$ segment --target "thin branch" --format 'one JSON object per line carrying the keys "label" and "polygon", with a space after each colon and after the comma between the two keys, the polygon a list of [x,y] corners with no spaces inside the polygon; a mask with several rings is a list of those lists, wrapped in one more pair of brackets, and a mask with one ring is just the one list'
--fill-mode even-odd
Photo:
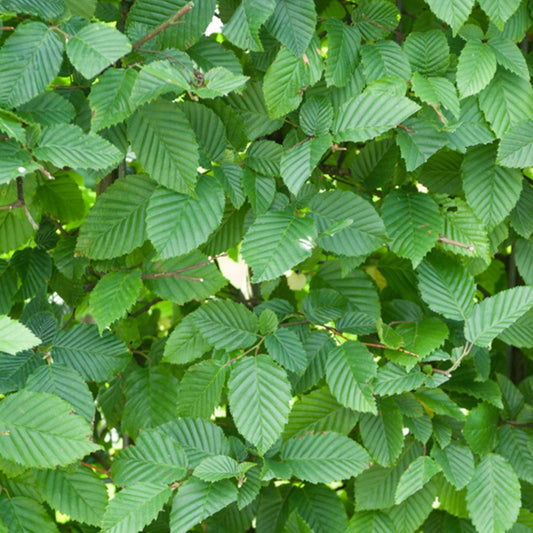
{"label": "thin branch", "polygon": [[52,218],[50,218],[51,221],[56,227],[62,235],[66,237],[70,237],[71,236],[62,226],[56,219]]}
{"label": "thin branch", "polygon": [[399,38],[399,39],[404,40],[406,39],[406,36],[400,32],[396,30],[382,25],[372,20],[363,13],[362,16],[364,19],[374,26],[378,28],[386,30],[391,32]]}
{"label": "thin branch", "polygon": [[15,27],[9,26],[0,26],[0,31],[11,31],[15,29]]}
{"label": "thin branch", "polygon": [[432,372],[444,375],[449,378],[451,378],[451,374],[450,371],[446,370],[442,370],[437,368],[432,367]]}
{"label": "thin branch", "polygon": [[500,420],[504,423],[513,426],[518,427],[522,427],[533,428],[533,423],[528,423],[524,422],[524,423],[519,422],[510,420]]}
{"label": "thin branch", "polygon": [[39,230],[39,225],[35,221],[30,213],[24,200],[23,184],[22,177],[16,177],[17,191],[17,196],[22,208],[23,209],[27,219],[34,230]]}
{"label": "thin branch", "polygon": [[42,173],[50,180],[55,180],[55,177],[48,171],[43,167],[40,167],[39,170]]}
{"label": "thin branch", "polygon": [[174,15],[166,21],[156,28],[134,43],[133,48],[135,50],[139,49],[141,46],[161,33],[170,27],[184,22],[179,20],[191,10],[194,6],[194,2],[189,2],[184,6]]}
{"label": "thin branch", "polygon": [[74,307],[70,316],[62,327],[61,330],[61,331],[65,330],[70,323],[74,320],[76,311],[76,307]]}
{"label": "thin branch", "polygon": [[473,347],[473,343],[466,342],[461,355],[448,371],[450,373],[457,369],[461,363],[464,358],[468,355]]}
{"label": "thin branch", "polygon": [[182,271],[171,271],[167,272],[162,272],[143,274],[141,276],[142,279],[157,279],[169,277],[173,277],[189,281],[203,282],[204,278],[185,276],[180,273]]}
{"label": "thin branch", "polygon": [[361,341],[365,346],[378,348],[383,349],[387,349],[400,352],[417,358],[421,357],[417,354],[409,351],[402,348],[392,348],[380,343],[371,343],[363,342]]}
{"label": "thin branch", "polygon": [[0,210],[13,210],[11,209],[22,207],[22,203],[18,200],[15,201],[7,205],[4,205],[0,206]]}
{"label": "thin branch", "polygon": [[152,306],[162,301],[162,298],[158,298],[160,297],[154,299],[149,302],[144,306],[135,312],[131,314],[131,317],[135,318],[139,316],[150,309]]}
{"label": "thin branch", "polygon": [[258,343],[247,350],[245,351],[241,354],[231,359],[226,363],[225,362],[225,366],[229,366],[232,363],[240,359],[249,353],[250,353],[255,350],[255,355],[257,356],[258,351],[260,347],[263,342],[265,337],[263,336]]}
{"label": "thin branch", "polygon": [[470,252],[474,252],[476,248],[472,245],[465,244],[452,239],[449,239],[443,235],[439,235],[439,239],[438,239],[441,243],[455,246],[469,250]]}
{"label": "thin branch", "polygon": [[405,126],[401,124],[398,124],[397,127],[406,131],[409,133],[415,133],[417,132],[413,129],[409,127]]}

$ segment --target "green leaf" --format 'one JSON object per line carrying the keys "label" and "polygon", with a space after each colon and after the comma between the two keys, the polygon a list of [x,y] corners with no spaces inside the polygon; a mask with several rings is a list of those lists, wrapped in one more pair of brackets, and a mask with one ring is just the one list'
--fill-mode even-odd
{"label": "green leaf", "polygon": [[483,455],[493,450],[497,442],[497,427],[499,423],[499,413],[497,409],[485,403],[482,403],[470,411],[465,423],[463,434],[471,449],[476,453]]}
{"label": "green leaf", "polygon": [[54,19],[64,14],[64,0],[50,0],[43,5],[39,0],[2,0],[2,9],[6,11],[12,11],[16,13],[22,13],[36,16],[45,20]]}
{"label": "green leaf", "polygon": [[418,105],[408,98],[377,93],[365,93],[348,100],[338,111],[332,128],[336,142],[350,141],[355,142],[362,142],[378,136],[396,126],[420,109]]}
{"label": "green leaf", "polygon": [[79,373],[71,367],[56,361],[55,363],[39,367],[30,375],[26,383],[25,388],[30,391],[51,393],[66,401],[74,408],[76,413],[80,415],[88,421],[92,422],[95,412],[94,399],[87,385]]}
{"label": "green leaf", "polygon": [[98,83],[92,87],[89,97],[92,118],[91,123],[91,127],[92,131],[96,132],[123,121],[131,115],[133,110],[130,100],[133,88],[137,78],[137,74],[135,70],[131,69],[108,69],[100,77]]}
{"label": "green leaf", "polygon": [[228,456],[220,455],[209,457],[203,460],[194,470],[194,476],[206,482],[214,482],[230,478],[237,478],[239,475],[239,463],[234,459]]}
{"label": "green leaf", "polygon": [[466,446],[457,442],[454,442],[442,449],[435,446],[432,450],[431,455],[442,469],[443,473],[446,478],[457,490],[461,490],[469,483],[473,476],[475,466],[473,452]]}
{"label": "green leaf", "polygon": [[341,404],[356,411],[377,414],[376,402],[372,394],[372,389],[368,382],[377,372],[377,366],[371,354],[364,345],[356,341],[348,341],[329,352],[326,367],[327,381],[332,393]]}
{"label": "green leaf", "polygon": [[289,404],[291,399],[290,386],[285,372],[280,368],[267,356],[260,354],[256,357],[246,357],[237,362],[232,370],[228,385],[229,393],[229,402],[236,426],[240,433],[253,444],[257,447],[260,453],[264,454],[281,435],[283,428],[287,422],[290,409]]}
{"label": "green leaf", "polygon": [[[450,49],[446,38],[443,32],[436,30],[430,30],[423,32],[411,32],[406,38],[403,49],[408,58],[413,70],[413,80],[422,76],[442,76],[447,70],[450,60]],[[426,81],[432,81],[431,77]]]}
{"label": "green leaf", "polygon": [[307,296],[302,301],[302,311],[308,320],[315,323],[322,324],[338,319],[346,312],[347,306],[347,300],[338,292],[331,289],[316,289],[309,292]]}
{"label": "green leaf", "polygon": [[275,0],[268,0],[259,4],[256,3],[252,0],[245,0],[237,7],[230,20],[223,26],[223,33],[225,37],[235,45],[242,49],[248,49],[252,51],[263,51],[263,47],[259,35],[259,31],[261,27],[270,17],[274,11],[276,4]]}
{"label": "green leaf", "polygon": [[330,129],[333,119],[333,108],[329,100],[325,98],[313,97],[306,100],[302,106],[299,113],[300,125],[305,134],[309,136],[319,137],[327,133]]}
{"label": "green leaf", "polygon": [[491,82],[479,95],[479,102],[481,109],[496,135],[501,138],[505,133],[509,129],[514,125],[529,119],[533,119],[533,90],[530,84],[520,77],[500,67]]}
{"label": "green leaf", "polygon": [[365,76],[368,84],[389,76],[395,76],[403,80],[409,79],[411,75],[411,70],[408,59],[398,44],[389,40],[383,40],[370,44],[366,44],[361,47],[361,58]]}
{"label": "green leaf", "polygon": [[213,360],[202,361],[188,368],[186,372],[181,379],[178,400],[178,413],[183,416],[199,417],[208,419],[212,416],[215,409],[219,404],[222,391],[225,384],[228,367],[219,361]]}
{"label": "green leaf", "polygon": [[21,351],[30,349],[40,344],[42,340],[37,337],[28,329],[24,325],[17,321],[13,320],[9,317],[4,315],[0,315],[0,351],[13,355]]}
{"label": "green leaf", "polygon": [[50,162],[58,167],[68,166],[80,169],[104,169],[117,164],[123,157],[120,151],[112,144],[96,134],[85,134],[81,128],[72,124],[57,124],[43,129],[37,146],[33,151],[35,157]]}
{"label": "green leaf", "polygon": [[0,104],[10,108],[26,103],[43,91],[51,83],[58,73],[62,62],[63,43],[55,31],[41,22],[32,21],[20,24],[5,42],[0,51],[0,76],[2,80],[0,91]]}
{"label": "green leaf", "polygon": [[422,388],[414,392],[417,399],[422,402],[425,408],[432,410],[437,414],[449,416],[458,420],[464,420],[465,416],[457,404],[451,400],[448,396],[442,389],[438,388],[431,389],[427,388],[423,389]]}
{"label": "green leaf", "polygon": [[169,336],[165,348],[163,361],[175,364],[186,364],[197,359],[210,349],[211,345],[203,338],[195,323],[193,314],[186,316],[176,327]]}
{"label": "green leaf", "polygon": [[48,180],[38,188],[38,192],[39,200],[45,212],[50,214],[65,223],[78,220],[85,214],[85,207],[82,194],[76,182],[68,177],[59,177],[53,180]]}
{"label": "green leaf", "polygon": [[271,309],[265,308],[259,316],[259,320],[258,324],[260,333],[265,335],[269,333],[274,333],[277,328],[279,323],[278,318],[275,312]]}
{"label": "green leaf", "polygon": [[512,40],[502,36],[498,36],[489,40],[488,43],[495,55],[498,64],[526,80],[529,79],[529,73],[526,60],[522,52]]}
{"label": "green leaf", "polygon": [[100,336],[96,327],[88,324],[78,324],[69,329],[60,331],[54,339],[51,354],[54,361],[64,363],[72,367],[80,373],[85,380],[92,381],[104,381],[125,368],[131,358],[126,346],[107,330]]}
{"label": "green leaf", "polygon": [[424,259],[420,264],[417,270],[420,290],[423,299],[432,310],[451,320],[466,320],[471,313],[474,307],[475,286],[474,279],[462,265],[445,255],[434,253]]}
{"label": "green leaf", "polygon": [[326,23],[326,28],[328,35],[328,56],[325,71],[325,77],[328,87],[335,86],[341,87],[345,86],[350,76],[356,68],[359,54],[361,35],[357,28],[352,26],[346,25],[340,20],[336,18],[329,18]]}
{"label": "green leaf", "polygon": [[506,131],[502,138],[498,148],[498,155],[497,162],[503,166],[515,168],[521,168],[533,166],[533,137],[531,133],[533,126],[533,120],[527,120],[516,124]]}
{"label": "green leaf", "polygon": [[426,2],[430,7],[431,11],[439,18],[448,24],[452,28],[454,35],[455,35],[467,19],[476,0],[451,0],[448,2],[442,2],[438,0],[426,0]]}
{"label": "green leaf", "polygon": [[483,9],[488,16],[491,22],[497,26],[501,31],[504,27],[504,25],[507,21],[516,11],[520,4],[520,0],[511,0],[503,3],[496,0],[479,0],[480,7]]}
{"label": "green leaf", "polygon": [[412,85],[414,94],[424,102],[432,106],[441,106],[450,111],[458,120],[460,113],[460,104],[455,87],[452,82],[443,77],[435,77],[425,78],[418,72],[414,72],[412,78]]}
{"label": "green leaf", "polygon": [[515,246],[515,255],[516,265],[521,276],[527,285],[533,285],[533,242],[530,240],[521,239],[516,241]]}
{"label": "green leaf", "polygon": [[250,79],[246,76],[236,75],[226,68],[220,66],[209,70],[204,76],[202,85],[196,89],[193,84],[191,90],[197,94],[202,98],[214,98],[220,96],[224,96],[233,91],[241,92],[245,84]]}
{"label": "green leaf", "polygon": [[[387,238],[384,225],[373,206],[359,196],[347,191],[336,190],[321,193],[313,198],[309,205],[313,214],[319,235],[317,242],[324,249],[342,255],[358,257],[367,255],[383,245]],[[346,226],[332,234],[328,234],[329,229],[333,226],[345,221]]]}
{"label": "green leaf", "polygon": [[433,458],[426,456],[422,456],[413,461],[406,471],[403,474],[396,489],[395,502],[398,505],[420,490],[441,470],[440,466],[434,462]]}
{"label": "green leaf", "polygon": [[472,313],[465,323],[465,336],[468,341],[479,346],[488,346],[495,337],[515,322],[533,306],[533,288],[529,287],[517,287],[505,290],[476,304]]}
{"label": "green leaf", "polygon": [[379,368],[377,374],[376,378],[373,383],[375,394],[382,396],[389,396],[415,389],[421,386],[425,379],[425,376],[419,369],[408,372],[401,367],[389,361],[385,366]]}
{"label": "green leaf", "polygon": [[367,533],[389,533],[394,530],[394,525],[386,513],[376,512],[363,511],[363,512],[355,512],[350,521],[346,530],[346,533],[357,533],[364,530]]}
{"label": "green leaf", "polygon": [[147,525],[154,520],[163,506],[171,496],[171,489],[164,484],[156,483],[141,482],[130,486],[118,492],[110,502],[103,517],[102,530],[107,533],[124,533],[141,530]]}
{"label": "green leaf", "polygon": [[270,356],[278,363],[287,369],[292,371],[298,374],[302,374],[308,363],[306,354],[302,343],[296,334],[288,328],[279,328],[273,332],[267,335],[264,340],[265,346]]}
{"label": "green leaf", "polygon": [[527,183],[525,183],[521,193],[520,198],[510,215],[511,225],[521,236],[527,239],[533,232],[533,216],[530,215],[533,211],[533,187]]}
{"label": "green leaf", "polygon": [[302,480],[314,483],[325,483],[357,476],[367,467],[370,458],[364,448],[348,437],[331,432],[314,434],[309,433],[303,437],[295,438],[289,440],[283,444],[280,454],[282,461],[289,465],[294,475]]}
{"label": "green leaf", "polygon": [[301,56],[306,50],[314,33],[317,17],[313,0],[278,0],[274,12],[268,21],[266,26],[270,33],[275,37],[291,51],[296,56]]}
{"label": "green leaf", "polygon": [[230,504],[237,499],[237,488],[228,480],[224,480],[214,483],[208,483],[194,477],[192,477],[179,488],[173,499],[172,506],[172,510],[170,514],[170,525],[172,533],[186,533],[195,525],[216,513]]}
{"label": "green leaf", "polygon": [[339,404],[326,387],[320,389],[316,389],[303,396],[293,404],[288,420],[283,433],[283,440],[310,432],[315,433],[329,431],[346,435],[351,431],[357,422],[358,416],[354,411]]}
{"label": "green leaf", "polygon": [[389,247],[398,255],[412,260],[413,266],[417,266],[426,254],[434,245],[443,230],[443,220],[437,205],[428,195],[421,193],[407,193],[402,190],[395,190],[387,195],[382,207],[382,216],[388,233],[393,240]]}
{"label": "green leaf", "polygon": [[128,122],[128,136],[139,160],[153,179],[159,183],[173,190],[186,194],[192,194],[196,184],[198,161],[198,147],[194,133],[185,115],[177,105],[167,100],[156,100],[138,109]]}
{"label": "green leaf", "polygon": [[127,37],[115,28],[99,23],[90,23],[82,28],[76,35],[72,36],[67,40],[66,49],[67,54],[72,64],[85,78],[89,79],[94,77],[107,67],[123,56],[131,51],[131,45]]}
{"label": "green leaf", "polygon": [[65,0],[65,4],[72,14],[80,16],[89,20],[94,16],[97,0]]}
{"label": "green leaf", "polygon": [[143,287],[140,270],[136,269],[128,271],[110,272],[100,279],[91,293],[90,308],[100,332],[101,333],[110,325],[118,319],[123,317],[134,305]]}
{"label": "green leaf", "polygon": [[21,526],[28,531],[32,530],[41,533],[57,533],[58,529],[47,511],[43,506],[33,499],[23,496],[17,496],[9,498],[5,497],[0,499],[0,532],[10,533],[12,531],[22,531]]}
{"label": "green leaf", "polygon": [[116,181],[100,196],[87,216],[78,236],[77,251],[93,259],[106,259],[119,256],[132,251],[143,244],[147,237],[144,222],[147,204],[156,186],[146,175],[131,175]]}
{"label": "green leaf", "polygon": [[479,218],[486,224],[487,228],[491,230],[507,216],[519,199],[522,188],[522,177],[519,171],[507,169],[496,165],[496,144],[477,146],[468,149],[462,166],[463,176],[463,186],[467,201]]}
{"label": "green leaf", "polygon": [[[0,404],[0,446],[2,450],[2,456],[28,467],[42,467],[53,468],[59,465],[67,465],[100,448],[88,439],[92,434],[90,426],[82,417],[72,413],[70,405],[54,395],[42,392],[23,391],[5,397]],[[27,442],[32,442],[32,446],[27,446]]]}
{"label": "green leaf", "polygon": [[296,195],[313,172],[325,153],[332,146],[332,138],[328,133],[319,137],[307,139],[303,142],[294,146],[283,154],[281,161],[280,170],[282,178],[290,191]]}
{"label": "green leaf", "polygon": [[530,483],[533,479],[533,457],[531,453],[531,436],[521,429],[505,424],[499,431],[499,444],[496,450],[499,453],[511,464],[519,478]]}
{"label": "green leaf", "polygon": [[134,437],[142,430],[158,426],[175,418],[177,409],[179,383],[176,377],[163,365],[146,368],[137,367],[126,377],[125,392],[126,402],[125,402],[122,426],[125,432]]}
{"label": "green leaf", "polygon": [[291,210],[269,212],[257,218],[246,234],[241,248],[241,252],[245,261],[251,266],[254,272],[253,282],[257,282],[274,279],[308,257],[311,253],[316,235],[316,229],[312,218],[308,216],[302,217],[295,216]]}
{"label": "green leaf", "polygon": [[492,49],[489,45],[477,39],[472,39],[466,43],[459,57],[457,68],[457,84],[461,98],[476,94],[486,87],[493,77],[496,71],[496,58]]}
{"label": "green leaf", "polygon": [[365,413],[361,414],[360,423],[360,430],[363,443],[366,448],[373,458],[380,464],[384,466],[392,466],[400,454],[402,449],[404,440],[402,416],[392,397],[391,399],[382,399],[379,404],[378,413],[375,415]]}
{"label": "green leaf", "polygon": [[17,108],[17,115],[29,122],[36,122],[44,126],[49,126],[59,123],[68,123],[75,117],[75,110],[73,106],[69,101],[62,97],[56,92],[49,91],[40,94],[28,102],[22,105]]}
{"label": "green leaf", "polygon": [[108,494],[105,486],[94,472],[87,468],[81,467],[74,472],[59,469],[51,470],[37,470],[36,475],[36,484],[46,501],[58,511],[71,517],[71,519],[96,526],[100,526],[108,501]]}
{"label": "green leaf", "polygon": [[214,229],[218,227],[221,221],[224,208],[224,198],[222,190],[208,177],[204,177],[199,180],[195,190],[195,197],[180,193],[161,187],[156,190],[148,202],[146,223],[148,236],[158,252],[159,257],[164,258],[176,257],[190,252],[206,241]]}
{"label": "green leaf", "polygon": [[476,468],[474,475],[467,488],[467,507],[473,523],[478,531],[502,533],[508,530],[514,523],[517,517],[520,506],[520,486],[517,476],[506,460],[497,454],[487,454],[481,461]]}
{"label": "green leaf", "polygon": [[121,451],[115,456],[112,466],[112,476],[116,484],[128,485],[140,482],[149,482],[155,479],[162,483],[171,483],[184,478],[187,474],[188,459],[182,447],[171,437],[158,431],[146,430],[141,433],[134,446],[129,446]]}
{"label": "green leaf", "polygon": [[385,38],[390,35],[392,29],[397,27],[400,19],[400,14],[396,6],[385,0],[366,0],[363,2],[359,3],[357,8],[352,12],[352,20],[361,33],[365,41],[375,41]]}
{"label": "green leaf", "polygon": [[219,300],[205,303],[194,313],[194,322],[196,326],[200,331],[202,336],[212,345],[219,349],[233,350],[239,348],[246,348],[253,344],[257,339],[258,321],[257,317],[242,304],[228,300]]}

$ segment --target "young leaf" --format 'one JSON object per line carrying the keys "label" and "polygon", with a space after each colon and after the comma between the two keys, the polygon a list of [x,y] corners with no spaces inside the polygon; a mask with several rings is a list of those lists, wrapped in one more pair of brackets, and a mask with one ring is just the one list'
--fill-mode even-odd
{"label": "young leaf", "polygon": [[346,85],[349,77],[355,69],[357,65],[361,35],[357,28],[352,26],[346,25],[340,20],[335,18],[329,18],[326,24],[326,28],[328,33],[328,58],[326,63],[325,78],[328,86],[335,86],[342,87]]}
{"label": "young leaf", "polygon": [[308,363],[306,354],[302,343],[296,334],[288,328],[278,328],[277,330],[269,334],[265,338],[265,346],[270,356],[277,362],[288,370],[290,370],[298,374],[302,374]]}
{"label": "young leaf", "polygon": [[492,49],[485,43],[477,39],[472,39],[466,43],[459,57],[457,68],[457,84],[461,98],[476,94],[486,87],[493,77],[496,71],[496,58]]}
{"label": "young leaf", "polygon": [[476,453],[483,455],[493,450],[497,442],[497,428],[499,421],[499,417],[497,409],[484,403],[482,403],[470,411],[465,423],[463,434],[471,449]]}
{"label": "young leaf", "polygon": [[434,14],[449,25],[452,29],[454,34],[455,35],[467,19],[476,0],[453,0],[444,3],[437,0],[427,0],[427,2]]}
{"label": "young leaf", "polygon": [[42,340],[37,337],[28,329],[24,325],[17,321],[13,320],[7,316],[0,315],[0,351],[13,355],[14,355],[18,352],[32,348],[40,344]]}
{"label": "young leaf", "polygon": [[533,137],[531,133],[533,126],[533,120],[530,119],[516,124],[509,129],[503,136],[499,145],[497,163],[505,167],[518,168],[528,167],[533,165]]}
{"label": "young leaf", "polygon": [[470,481],[474,473],[475,466],[473,453],[468,447],[462,444],[454,442],[450,444],[443,449],[436,447],[432,449],[431,455],[442,469],[444,475],[449,482],[458,490],[463,489]]}
{"label": "young leaf", "polygon": [[395,502],[398,505],[409,497],[423,488],[441,469],[439,465],[435,463],[432,457],[424,456],[416,459],[403,474],[396,489]]}

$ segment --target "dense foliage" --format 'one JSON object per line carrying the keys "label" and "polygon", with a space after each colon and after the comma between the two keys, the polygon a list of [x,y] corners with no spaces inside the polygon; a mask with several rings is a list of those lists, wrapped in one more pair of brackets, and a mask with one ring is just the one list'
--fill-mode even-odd
{"label": "dense foliage", "polygon": [[533,93],[530,79],[533,2],[525,0],[195,0],[194,4],[179,0],[0,0],[0,532],[245,532],[520,533],[533,530],[533,380],[528,370],[533,353]]}

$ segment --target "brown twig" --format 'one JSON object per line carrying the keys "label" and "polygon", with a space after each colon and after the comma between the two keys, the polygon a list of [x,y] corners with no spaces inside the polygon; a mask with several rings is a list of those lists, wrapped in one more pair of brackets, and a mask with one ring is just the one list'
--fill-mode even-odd
{"label": "brown twig", "polygon": [[150,309],[152,306],[162,301],[162,298],[157,297],[149,302],[141,308],[135,312],[131,314],[131,317],[135,318],[139,316]]}
{"label": "brown twig", "polygon": [[402,348],[392,348],[380,343],[369,343],[360,341],[365,345],[365,346],[378,348],[383,349],[387,349],[400,352],[417,358],[421,358],[418,354],[409,351]]}
{"label": "brown twig", "polygon": [[158,35],[170,27],[184,22],[179,20],[191,10],[194,6],[194,2],[189,2],[170,18],[164,22],[159,26],[138,40],[133,44],[133,49],[136,50],[140,48],[144,44]]}
{"label": "brown twig", "polygon": [[405,126],[401,124],[398,124],[397,127],[406,131],[409,133],[415,133],[417,132],[413,129],[409,127]]}
{"label": "brown twig", "polygon": [[374,26],[381,29],[394,33],[399,39],[404,40],[406,39],[406,36],[400,32],[394,29],[387,27],[376,22],[372,20],[363,13],[362,16],[365,20]]}
{"label": "brown twig", "polygon": [[24,199],[23,184],[22,177],[18,176],[16,179],[17,189],[17,198],[20,203],[19,207],[23,209],[27,219],[34,230],[39,230],[39,225],[35,221],[29,211],[26,204]]}
{"label": "brown twig", "polygon": [[474,252],[476,248],[472,245],[465,244],[452,239],[449,239],[443,235],[439,235],[439,239],[438,239],[441,243],[455,246],[469,250],[470,252]]}
{"label": "brown twig", "polygon": [[182,271],[172,271],[168,272],[162,272],[143,274],[141,276],[142,279],[157,279],[169,277],[173,277],[189,281],[203,282],[204,278],[185,276],[180,273]]}
{"label": "brown twig", "polygon": [[76,307],[74,307],[70,316],[62,327],[61,330],[62,331],[66,329],[70,323],[74,320],[76,311]]}
{"label": "brown twig", "polygon": [[436,373],[444,375],[449,378],[451,378],[451,373],[447,370],[443,370],[436,368],[433,367],[432,370],[433,373]]}
{"label": "brown twig", "polygon": [[15,29],[14,27],[10,26],[0,26],[0,31],[11,31]]}
{"label": "brown twig", "polygon": [[533,428],[533,423],[529,423],[523,422],[525,423],[509,420],[502,420],[500,421],[504,423],[515,427],[522,427]]}

